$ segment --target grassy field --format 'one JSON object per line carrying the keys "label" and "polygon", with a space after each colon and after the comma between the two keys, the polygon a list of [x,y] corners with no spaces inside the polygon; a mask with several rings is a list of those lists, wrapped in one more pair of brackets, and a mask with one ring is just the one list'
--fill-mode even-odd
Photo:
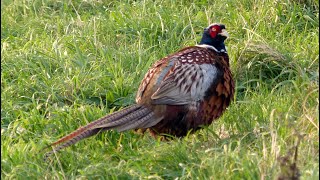
{"label": "grassy field", "polygon": [[[319,2],[311,0],[268,0],[182,1],[169,0],[119,1],[102,1],[2,0],[1,5],[1,179],[233,179],[272,179],[290,177],[299,172],[301,179],[319,179],[319,89]],[[183,47],[196,44],[200,40],[203,29],[212,22],[220,22],[225,24],[231,37],[226,42],[236,83],[236,99],[222,117],[207,128],[181,139],[164,142],[146,135],[142,136],[130,131],[123,133],[112,131],[106,132],[81,142],[56,154],[48,162],[44,162],[42,148],[79,127],[100,117],[134,103],[135,93],[142,78],[151,64],[157,60]]]}

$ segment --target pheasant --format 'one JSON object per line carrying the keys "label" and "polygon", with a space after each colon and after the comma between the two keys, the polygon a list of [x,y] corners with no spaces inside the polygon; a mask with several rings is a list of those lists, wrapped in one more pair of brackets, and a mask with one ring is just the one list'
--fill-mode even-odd
{"label": "pheasant", "polygon": [[177,137],[181,137],[185,136],[190,132],[195,132],[203,126],[211,124],[215,119],[219,118],[232,101],[234,94],[234,83],[229,66],[229,58],[224,44],[224,40],[229,37],[224,24],[214,23],[205,28],[200,43],[194,46],[190,46],[182,49],[177,52],[157,61],[148,71],[145,75],[139,87],[136,97],[136,104],[130,106],[121,110],[101,118],[86,125],[63,137],[49,146],[53,147],[53,150],[47,153],[46,157],[57,151],[76,143],[82,139],[92,136],[102,131],[114,129],[120,132],[132,129],[146,131],[148,129],[152,136],[162,136],[169,135]]}

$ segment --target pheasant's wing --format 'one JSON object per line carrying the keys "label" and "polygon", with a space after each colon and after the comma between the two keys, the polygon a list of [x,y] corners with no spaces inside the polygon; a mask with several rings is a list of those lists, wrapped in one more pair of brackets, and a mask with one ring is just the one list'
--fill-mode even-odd
{"label": "pheasant's wing", "polygon": [[182,105],[187,104],[193,101],[197,101],[203,99],[205,95],[207,90],[213,85],[218,83],[223,76],[223,72],[218,68],[216,64],[213,63],[215,60],[213,55],[206,51],[196,50],[194,51],[190,51],[179,56],[173,56],[174,64],[165,76],[158,76],[157,82],[161,81],[159,87],[156,91],[151,97],[153,103],[156,104]]}

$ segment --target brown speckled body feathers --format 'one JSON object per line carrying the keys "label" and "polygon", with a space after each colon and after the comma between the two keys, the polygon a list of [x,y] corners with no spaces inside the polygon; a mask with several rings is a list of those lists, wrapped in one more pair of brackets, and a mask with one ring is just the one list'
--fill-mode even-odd
{"label": "brown speckled body feathers", "polygon": [[229,61],[227,53],[218,53],[212,49],[203,47],[192,46],[185,48],[174,54],[160,60],[150,69],[141,83],[136,98],[137,103],[149,107],[160,117],[162,116],[162,120],[150,129],[153,134],[168,134],[181,137],[186,135],[189,130],[197,130],[202,125],[207,125],[211,124],[213,120],[218,118],[231,102],[234,92],[234,84],[229,67]]}
{"label": "brown speckled body feathers", "polygon": [[149,129],[152,135],[156,136],[166,134],[178,137],[185,136],[189,131],[194,132],[204,125],[210,125],[215,119],[219,118],[232,101],[234,94],[234,83],[229,66],[229,58],[223,43],[227,36],[224,25],[220,24],[211,24],[204,32],[200,45],[187,47],[156,62],[147,72],[139,87],[136,97],[136,104],[92,122],[84,126],[55,142],[50,145],[54,147],[52,152],[47,153],[47,157],[54,152],[71,145],[84,138],[89,137],[101,131],[113,129],[118,130],[119,132],[132,129],[142,129],[142,131]]}

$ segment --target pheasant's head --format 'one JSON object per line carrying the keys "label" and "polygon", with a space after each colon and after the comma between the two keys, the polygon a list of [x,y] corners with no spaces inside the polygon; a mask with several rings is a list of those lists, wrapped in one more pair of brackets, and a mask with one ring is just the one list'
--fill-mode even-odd
{"label": "pheasant's head", "polygon": [[208,45],[212,46],[219,51],[226,51],[224,43],[224,40],[229,36],[226,30],[225,25],[216,23],[214,23],[205,28],[203,34],[200,44],[201,45]]}

